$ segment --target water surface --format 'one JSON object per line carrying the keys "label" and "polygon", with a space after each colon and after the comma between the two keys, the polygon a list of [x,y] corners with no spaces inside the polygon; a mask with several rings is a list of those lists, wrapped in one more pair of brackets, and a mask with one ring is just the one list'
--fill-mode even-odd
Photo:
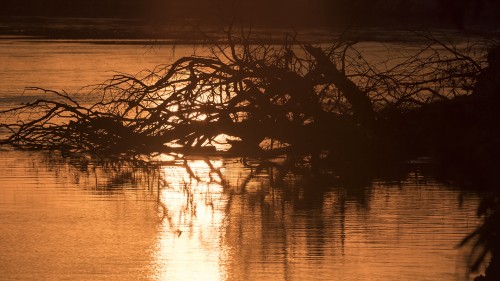
{"label": "water surface", "polygon": [[191,160],[188,164],[201,181],[191,178],[181,163],[164,166],[151,170],[123,165],[104,167],[63,160],[53,161],[60,156],[30,152],[2,151],[0,188],[1,262],[0,270],[4,280],[96,280],[349,280],[462,280],[464,276],[464,251],[456,248],[457,243],[478,224],[474,216],[476,197],[467,195],[461,208],[459,202],[461,191],[415,174],[398,183],[375,182],[372,186],[362,187],[318,186],[319,192],[309,180],[288,176],[281,185],[272,187],[268,172],[256,175],[245,185],[239,184],[251,171],[234,160],[211,160],[212,165],[221,169],[224,181],[211,171],[204,160]]}
{"label": "water surface", "polygon": [[[153,168],[135,167],[129,163],[97,164],[86,158],[68,159],[56,154],[21,151],[1,148],[0,155],[0,274],[2,280],[346,280],[465,280],[465,250],[456,247],[463,237],[477,226],[475,215],[477,197],[426,176],[415,165],[403,179],[389,182],[378,180],[368,184],[343,184],[290,174],[277,181],[276,171],[268,170],[255,174],[236,159],[194,159],[185,163],[172,161]],[[45,95],[28,92],[21,96],[25,86],[36,86],[82,93],[81,87],[102,82],[115,72],[136,73],[161,63],[171,62],[174,57],[193,53],[193,46],[177,46],[174,54],[165,46],[154,51],[143,45],[104,45],[79,42],[0,40],[0,108],[6,108]],[[381,45],[364,44],[377,55]],[[196,174],[196,179],[186,171],[186,164]]]}

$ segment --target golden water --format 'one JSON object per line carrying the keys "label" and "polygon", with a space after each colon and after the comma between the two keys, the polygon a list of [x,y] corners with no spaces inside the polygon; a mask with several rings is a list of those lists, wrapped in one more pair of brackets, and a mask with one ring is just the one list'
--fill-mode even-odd
{"label": "golden water", "polygon": [[[191,160],[186,163],[171,163],[152,169],[130,167],[126,164],[102,167],[91,162],[34,152],[22,152],[1,148],[0,160],[0,280],[349,280],[464,280],[465,250],[455,248],[461,239],[478,224],[475,214],[478,198],[424,176],[416,170],[403,180],[389,183],[377,181],[367,185],[351,185],[325,184],[289,173],[281,182],[275,182],[275,172],[266,170],[247,178],[253,172],[234,159]],[[109,45],[53,41],[45,42],[2,40],[0,44],[0,109],[32,100],[34,93],[20,94],[25,86],[38,86],[75,93],[83,86],[102,82],[116,71],[133,73],[173,60],[172,51],[166,47],[153,50],[141,45]],[[177,46],[175,56],[192,54],[192,46]],[[197,179],[188,173],[184,164],[188,164]],[[219,171],[212,171],[207,162]],[[458,198],[465,194],[462,204]]]}

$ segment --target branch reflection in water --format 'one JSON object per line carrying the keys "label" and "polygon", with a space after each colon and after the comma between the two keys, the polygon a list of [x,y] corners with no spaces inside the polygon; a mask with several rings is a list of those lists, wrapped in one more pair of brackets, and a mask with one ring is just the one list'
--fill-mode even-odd
{"label": "branch reflection in water", "polygon": [[[247,167],[237,159],[203,158],[180,160],[165,156],[156,162],[109,161],[97,162],[93,159],[50,156],[42,159],[61,182],[67,177],[71,183],[60,186],[81,186],[105,200],[116,200],[114,195],[126,193],[130,197],[147,192],[149,201],[138,202],[158,208],[149,208],[151,215],[157,212],[156,231],[149,232],[153,237],[133,236],[144,241],[141,256],[149,256],[146,267],[130,269],[116,262],[110,272],[122,272],[115,280],[129,280],[141,271],[145,280],[327,280],[334,278],[344,280],[464,280],[466,250],[455,248],[462,238],[475,228],[478,222],[474,214],[477,207],[477,196],[465,194],[461,209],[458,198],[462,191],[432,180],[415,166],[396,175],[389,181],[342,181],[327,174],[313,176],[270,163]],[[121,253],[133,260],[134,252]],[[61,249],[61,255],[72,254]],[[137,231],[135,227],[124,231]],[[132,215],[121,219],[131,220]],[[33,167],[41,167],[34,162]],[[133,220],[126,223],[133,225]]]}

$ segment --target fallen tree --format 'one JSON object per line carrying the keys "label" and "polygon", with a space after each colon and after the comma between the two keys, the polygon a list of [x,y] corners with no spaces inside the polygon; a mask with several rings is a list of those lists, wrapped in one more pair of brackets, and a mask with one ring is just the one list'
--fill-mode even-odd
{"label": "fallen tree", "polygon": [[395,112],[403,112],[439,99],[445,100],[458,95],[467,95],[483,65],[469,55],[471,48],[460,51],[452,46],[428,39],[430,43],[411,55],[394,57],[380,65],[370,65],[354,47],[354,42],[340,41],[327,47],[301,43],[288,36],[281,45],[253,44],[251,36],[243,34],[239,38],[229,30],[225,44],[209,45],[210,55],[184,57],[167,66],[154,69],[145,78],[119,74],[91,92],[100,96],[95,103],[85,106],[75,97],[63,92],[33,88],[55,96],[52,100],[40,99],[0,113],[2,120],[0,126],[6,133],[0,142],[21,148],[57,150],[105,155],[130,155],[162,153],[186,154],[193,153],[217,153],[215,147],[221,144],[230,145],[229,154],[243,156],[268,157],[287,154],[309,156],[312,162],[322,159],[347,160],[358,157],[367,158],[380,141],[380,126],[387,126],[387,119]]}

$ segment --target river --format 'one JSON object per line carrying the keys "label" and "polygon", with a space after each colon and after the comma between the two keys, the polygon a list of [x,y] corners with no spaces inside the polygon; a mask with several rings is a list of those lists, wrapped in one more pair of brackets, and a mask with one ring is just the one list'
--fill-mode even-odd
{"label": "river", "polygon": [[[55,153],[19,151],[2,146],[0,155],[0,280],[347,280],[466,280],[466,250],[456,246],[480,223],[475,215],[478,203],[477,195],[438,181],[425,172],[424,165],[407,163],[408,172],[393,180],[374,180],[368,183],[341,183],[320,180],[288,173],[279,181],[273,168],[258,172],[242,165],[238,159],[193,159],[186,162],[168,161],[161,165],[147,168],[126,163],[102,164],[85,157],[77,159],[63,157]],[[0,108],[5,109],[44,95],[37,92],[23,91],[27,85],[84,94],[83,86],[101,83],[115,73],[138,73],[200,50],[192,46],[157,46],[143,42],[131,42],[32,40],[13,38],[0,40]],[[197,175],[197,180],[191,176],[186,167]]]}

